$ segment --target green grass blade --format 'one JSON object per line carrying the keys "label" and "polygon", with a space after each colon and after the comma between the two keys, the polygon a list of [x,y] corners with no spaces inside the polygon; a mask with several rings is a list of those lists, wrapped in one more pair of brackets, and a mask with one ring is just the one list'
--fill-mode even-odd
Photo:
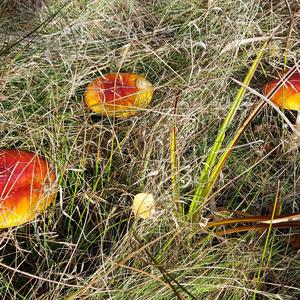
{"label": "green grass blade", "polygon": [[[173,128],[172,126],[170,137],[170,153],[171,169],[172,191],[172,198],[175,205],[177,211],[182,215],[184,214],[183,208],[180,202],[180,186],[179,182],[180,174],[180,157],[178,153],[176,139],[176,134],[177,130],[176,123],[176,119],[174,116]],[[176,114],[177,110],[177,105],[180,94],[178,92],[177,94],[174,103],[174,114]]]}
{"label": "green grass blade", "polygon": [[[262,254],[261,261],[261,265],[259,270],[258,271],[256,281],[256,285],[258,286],[260,282],[262,270],[264,267],[264,262],[267,255],[268,248],[270,237],[271,232],[274,218],[275,218],[278,205],[279,201],[279,196],[280,186],[278,183],[278,188],[275,199],[270,223],[268,229],[265,243],[264,248]],[[256,293],[253,294],[253,299],[255,300],[256,298]],[[271,252],[272,249],[268,250]]]}
{"label": "green grass blade", "polygon": [[[239,90],[233,101],[220,129],[219,130],[217,137],[213,145],[209,154],[203,170],[201,173],[196,190],[191,203],[189,210],[189,217],[194,217],[195,213],[199,208],[199,206],[205,199],[203,198],[207,183],[208,183],[209,176],[215,164],[218,152],[220,149],[224,140],[226,132],[231,123],[246,92],[246,89],[243,85]],[[249,70],[243,82],[244,86],[248,86],[254,74],[266,48],[268,42],[266,42],[261,49]]]}
{"label": "green grass blade", "polygon": [[[205,199],[209,199],[212,189],[224,166],[231,154],[234,146],[235,146],[240,137],[251,122],[255,117],[267,103],[265,100],[260,100],[256,105],[252,111],[246,118],[234,136],[226,147],[225,150],[221,156],[219,160],[213,169],[209,178],[207,181],[207,184],[203,192],[202,198]],[[294,72],[295,68],[296,67],[292,67],[286,75],[286,77],[287,77]],[[274,89],[269,97],[275,93],[278,89],[280,86],[280,84],[275,88]]]}
{"label": "green grass blade", "polygon": [[253,119],[258,113],[266,104],[264,100],[260,100],[257,104],[253,110],[247,117],[244,121],[243,123],[229,143],[212,171],[202,195],[204,199],[208,199],[215,183],[221,172],[224,166],[231,154],[234,146],[235,146],[240,137]]}

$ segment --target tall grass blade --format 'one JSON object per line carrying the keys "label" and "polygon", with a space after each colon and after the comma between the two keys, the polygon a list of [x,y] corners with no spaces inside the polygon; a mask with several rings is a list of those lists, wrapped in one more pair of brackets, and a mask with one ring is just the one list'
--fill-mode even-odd
{"label": "tall grass blade", "polygon": [[245,130],[251,122],[260,111],[266,104],[264,100],[260,100],[262,101],[259,101],[251,112],[246,118],[232,139],[226,147],[224,152],[223,153],[215,166],[209,178],[206,186],[203,192],[203,197],[204,199],[208,199],[212,190],[212,189],[224,166],[231,154],[233,150],[233,148]]}
{"label": "tall grass blade", "polygon": [[[234,136],[225,149],[219,160],[213,169],[209,178],[207,184],[203,193],[203,198],[208,200],[215,183],[232,152],[234,147],[241,136],[250,123],[267,103],[264,99],[259,101],[251,112],[246,118]],[[281,87],[281,83],[277,85],[267,98],[271,98],[273,94],[277,92],[277,90]],[[295,66],[286,73],[286,77],[289,77],[295,71],[296,67]]]}
{"label": "tall grass blade", "polygon": [[[192,217],[194,219],[196,211],[198,211],[201,206],[205,200],[204,195],[207,188],[208,179],[216,160],[219,151],[221,147],[225,137],[226,132],[232,121],[246,92],[246,89],[243,85],[239,90],[233,101],[220,129],[219,130],[217,137],[213,145],[209,154],[203,170],[201,173],[196,190],[191,203],[189,210],[189,217]],[[268,42],[266,42],[261,49],[249,70],[243,82],[244,86],[248,86],[260,62]],[[208,188],[211,189],[211,187]]]}
{"label": "tall grass blade", "polygon": [[[174,116],[174,119],[173,126],[171,130],[170,141],[170,152],[171,168],[172,190],[172,198],[178,212],[180,212],[183,216],[183,208],[181,204],[180,203],[180,189],[179,185],[180,169],[180,158],[177,151],[176,138],[176,120]],[[179,93],[178,93],[175,98],[174,105],[174,114],[176,114],[177,110],[177,105],[179,97]]]}
{"label": "tall grass blade", "polygon": [[[256,280],[256,284],[257,286],[259,285],[261,276],[262,270],[264,266],[264,262],[267,255],[268,247],[271,231],[273,225],[273,221],[275,217],[278,210],[279,198],[280,189],[280,185],[278,182],[278,186],[276,195],[273,208],[271,219],[270,221],[271,221],[268,228],[266,239],[264,247],[262,254],[261,261],[261,265],[258,271]],[[257,299],[256,298],[256,293],[254,292],[253,296],[253,300]]]}

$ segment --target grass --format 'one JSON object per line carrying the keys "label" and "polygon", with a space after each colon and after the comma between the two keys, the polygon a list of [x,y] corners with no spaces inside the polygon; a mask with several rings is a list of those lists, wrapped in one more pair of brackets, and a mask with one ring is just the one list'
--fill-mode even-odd
{"label": "grass", "polygon": [[[176,212],[174,203],[180,195],[181,208],[187,211],[197,188],[198,180],[224,120],[240,87],[231,77],[242,83],[265,41],[278,26],[278,30],[268,45],[250,84],[251,88],[260,92],[263,85],[287,66],[295,66],[300,53],[299,16],[295,15],[290,25],[290,14],[300,10],[298,1],[246,1],[235,0],[205,1],[181,0],[143,1],[74,0],[37,2],[29,12],[24,13],[25,8],[13,10],[12,0],[0,5],[1,64],[0,71],[0,148],[19,148],[36,152],[49,160],[59,176],[60,187],[56,203],[30,224],[1,231],[0,264],[0,296],[5,299],[193,299],[226,299],[296,299],[300,296],[299,277],[299,254],[287,244],[297,229],[278,229],[262,233],[253,232],[216,237],[213,230],[204,229],[197,223],[188,222]],[[291,133],[277,113],[268,104],[256,116],[242,136],[215,184],[210,201],[201,210],[201,224],[222,207],[255,215],[271,215],[279,181],[281,210],[286,214],[299,211],[299,151],[287,152],[285,146]],[[142,73],[156,86],[151,108],[127,120],[114,120],[96,115],[83,105],[83,92],[88,82],[101,74],[118,71]],[[140,192],[151,192],[157,201],[157,213],[153,218],[142,221],[134,220],[130,207],[134,195]],[[258,97],[247,89],[242,101],[224,136],[224,145],[229,143]],[[292,122],[296,118],[294,113],[284,112]],[[223,145],[219,150],[221,155],[227,148]]]}
{"label": "grass", "polygon": [[[222,155],[217,161],[218,152],[220,151],[223,142],[225,138],[226,132],[237,112],[241,102],[246,92],[246,88],[250,83],[253,77],[258,65],[260,62],[265,49],[268,43],[265,43],[263,47],[259,52],[250,69],[245,78],[243,83],[246,87],[242,86],[238,91],[220,128],[214,143],[210,151],[201,174],[199,180],[193,199],[190,204],[189,208],[189,212],[193,219],[201,213],[201,208],[203,208],[205,201],[209,201],[209,197],[215,183],[225,163],[225,161],[228,156],[227,152],[231,150],[237,138],[234,136],[227,147],[225,152],[223,154],[225,158],[224,159]],[[240,136],[239,131],[237,136]],[[240,128],[244,127],[242,125]]]}

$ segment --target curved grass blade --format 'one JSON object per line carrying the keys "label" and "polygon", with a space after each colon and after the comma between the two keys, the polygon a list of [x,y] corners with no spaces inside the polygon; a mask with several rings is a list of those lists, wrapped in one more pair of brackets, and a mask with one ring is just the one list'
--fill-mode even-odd
{"label": "curved grass blade", "polygon": [[61,5],[55,13],[51,15],[45,20],[41,23],[35,28],[24,36],[15,42],[9,45],[5,48],[0,50],[0,56],[4,55],[9,53],[9,51],[26,39],[31,36],[38,31],[38,30],[43,28],[44,27],[54,19],[69,3],[69,1],[67,1],[62,5]]}
{"label": "curved grass blade", "polygon": [[[254,108],[252,112],[248,115],[236,133],[228,145],[215,166],[207,182],[207,184],[203,193],[203,198],[208,200],[215,183],[221,172],[224,166],[231,154],[235,145],[245,130],[251,122],[255,117],[267,103],[264,99],[261,99]],[[297,64],[289,70],[286,74],[285,78],[289,78],[289,76],[295,72]],[[277,92],[277,91],[281,86],[280,82],[268,96],[267,98],[271,98],[273,94]]]}
{"label": "curved grass blade", "polygon": [[[214,235],[218,236],[222,236],[231,234],[235,233],[246,232],[253,230],[267,229],[269,228],[269,224],[265,224],[261,223],[259,224],[244,226],[240,226],[233,228],[220,230],[214,233]],[[286,222],[275,224],[272,225],[273,228],[300,228],[300,221],[293,221],[291,222]]]}
{"label": "curved grass blade", "polygon": [[[246,89],[243,85],[239,90],[232,103],[219,131],[215,141],[211,149],[206,162],[203,170],[201,173],[196,190],[189,208],[189,217],[192,217],[194,220],[196,211],[199,211],[199,205],[201,206],[205,200],[204,196],[204,192],[211,172],[216,160],[219,151],[221,147],[225,137],[226,132],[238,110],[240,104],[246,92]],[[262,58],[263,54],[270,39],[269,39],[262,47],[253,63],[252,64],[243,82],[244,86],[248,86]]]}

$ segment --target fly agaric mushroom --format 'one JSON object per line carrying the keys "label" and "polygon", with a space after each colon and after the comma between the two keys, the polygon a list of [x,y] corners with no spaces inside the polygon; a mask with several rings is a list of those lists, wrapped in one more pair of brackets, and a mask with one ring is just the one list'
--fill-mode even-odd
{"label": "fly agaric mushroom", "polygon": [[34,218],[37,213],[42,213],[54,200],[56,196],[56,192],[53,189],[55,183],[56,177],[54,173],[47,162],[42,158],[33,153],[19,150],[0,150],[0,228],[5,228],[20,225]]}
{"label": "fly agaric mushroom", "polygon": [[270,94],[277,86],[282,85],[274,94],[271,98],[272,102],[279,107],[290,110],[297,110],[297,116],[295,126],[296,133],[298,138],[300,138],[300,71],[295,71],[284,83],[282,79],[276,79],[272,81],[264,86],[263,93],[266,95]]}
{"label": "fly agaric mushroom", "polygon": [[85,91],[84,96],[85,101],[88,107],[94,111],[103,115],[119,117],[120,118],[126,118],[137,114],[140,108],[145,109],[151,101],[153,92],[153,88],[150,82],[140,75],[131,73],[112,73],[110,74],[106,74],[89,83]]}

